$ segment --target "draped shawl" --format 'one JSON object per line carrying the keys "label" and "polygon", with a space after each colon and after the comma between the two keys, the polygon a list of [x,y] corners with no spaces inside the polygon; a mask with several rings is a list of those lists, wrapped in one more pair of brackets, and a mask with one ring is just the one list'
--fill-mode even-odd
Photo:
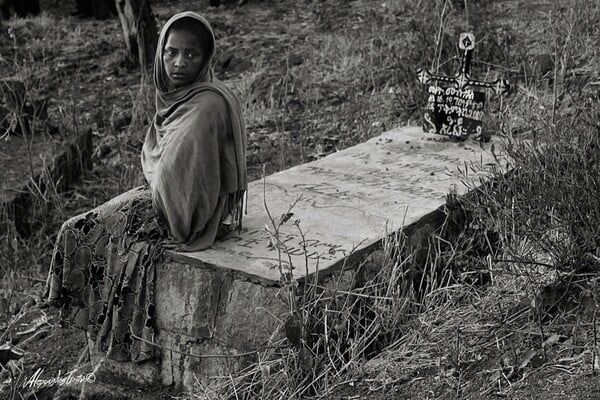
{"label": "draped shawl", "polygon": [[[177,249],[187,251],[196,251],[208,247],[213,243],[220,225],[224,218],[232,215],[235,228],[241,229],[242,205],[247,186],[246,159],[246,133],[239,103],[235,95],[221,82],[212,75],[211,63],[215,50],[215,38],[210,24],[201,16],[192,12],[184,12],[174,15],[162,28],[159,38],[154,65],[154,81],[156,89],[156,114],[146,134],[141,156],[143,172],[152,190],[152,203],[161,220],[168,226],[171,238]],[[205,27],[210,36],[211,47],[195,81],[176,89],[166,74],[162,59],[168,32],[173,23],[181,18],[191,18]]]}

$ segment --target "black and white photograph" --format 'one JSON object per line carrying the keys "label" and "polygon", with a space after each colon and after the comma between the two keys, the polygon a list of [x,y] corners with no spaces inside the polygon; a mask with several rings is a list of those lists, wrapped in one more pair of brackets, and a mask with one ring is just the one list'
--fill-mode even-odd
{"label": "black and white photograph", "polygon": [[600,399],[600,0],[0,0],[0,400],[559,400]]}

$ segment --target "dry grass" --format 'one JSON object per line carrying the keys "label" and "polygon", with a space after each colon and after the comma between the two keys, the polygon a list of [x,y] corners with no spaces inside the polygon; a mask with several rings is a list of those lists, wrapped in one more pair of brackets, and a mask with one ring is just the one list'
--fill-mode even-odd
{"label": "dry grass", "polygon": [[[570,306],[544,314],[550,310],[536,305],[536,301],[551,301],[541,295],[550,281],[546,270],[533,271],[530,265],[518,268],[496,262],[492,271],[494,277],[490,286],[484,290],[480,288],[455,287],[451,289],[450,300],[440,307],[423,313],[409,323],[408,333],[375,359],[366,363],[366,375],[383,383],[398,380],[406,382],[424,381],[436,395],[431,397],[482,398],[495,394],[505,396],[519,386],[525,386],[527,377],[544,370],[555,370],[562,368],[572,374],[587,374],[594,370],[593,353],[599,351],[594,338],[581,333],[590,331],[593,319],[584,305],[571,299]],[[591,301],[597,294],[592,291],[578,295],[577,301]],[[543,324],[539,323],[539,312],[544,313]]]}

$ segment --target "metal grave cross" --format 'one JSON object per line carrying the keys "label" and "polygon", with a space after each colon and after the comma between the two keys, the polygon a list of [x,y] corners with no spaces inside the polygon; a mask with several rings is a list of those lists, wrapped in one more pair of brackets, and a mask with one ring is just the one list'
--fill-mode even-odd
{"label": "metal grave cross", "polygon": [[459,49],[463,51],[460,71],[454,76],[435,75],[426,69],[418,69],[417,74],[418,80],[423,84],[429,84],[427,105],[425,110],[423,130],[427,132],[433,131],[438,134],[460,137],[465,137],[474,133],[481,134],[484,103],[485,103],[485,92],[481,90],[477,91],[473,89],[492,89],[497,95],[501,95],[509,91],[510,87],[509,82],[503,78],[492,82],[479,81],[471,78],[470,74],[472,53],[475,46],[475,36],[471,33],[461,33],[459,40]]}

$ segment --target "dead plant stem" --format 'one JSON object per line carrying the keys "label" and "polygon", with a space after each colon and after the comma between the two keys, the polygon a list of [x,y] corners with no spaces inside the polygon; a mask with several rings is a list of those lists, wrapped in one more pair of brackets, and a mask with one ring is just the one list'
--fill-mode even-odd
{"label": "dead plant stem", "polygon": [[592,375],[595,376],[596,374],[596,365],[598,354],[597,327],[597,305],[594,310],[593,317],[593,327],[594,347],[592,353]]}
{"label": "dead plant stem", "polygon": [[435,49],[434,58],[432,61],[431,69],[437,73],[439,68],[441,55],[442,51],[443,41],[443,31],[445,23],[445,17],[447,5],[448,0],[444,0],[442,11],[440,17],[440,21],[438,33],[436,40],[436,44]]}

